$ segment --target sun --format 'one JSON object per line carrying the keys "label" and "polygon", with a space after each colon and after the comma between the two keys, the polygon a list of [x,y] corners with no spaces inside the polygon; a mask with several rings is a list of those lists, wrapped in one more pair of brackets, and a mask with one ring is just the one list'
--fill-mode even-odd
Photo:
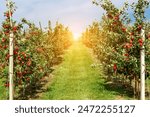
{"label": "sun", "polygon": [[73,34],[74,38],[74,41],[78,41],[79,40],[81,35],[79,33],[75,33]]}

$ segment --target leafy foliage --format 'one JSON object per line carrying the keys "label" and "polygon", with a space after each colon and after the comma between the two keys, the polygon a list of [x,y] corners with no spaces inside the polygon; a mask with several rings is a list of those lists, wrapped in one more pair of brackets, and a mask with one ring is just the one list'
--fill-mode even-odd
{"label": "leafy foliage", "polygon": [[[130,81],[130,85],[132,85],[131,83],[134,78],[137,82],[141,81],[139,80],[140,72],[140,51],[142,46],[145,45],[146,49],[146,73],[149,74],[150,72],[149,68],[150,64],[150,55],[149,57],[150,47],[149,32],[148,23],[145,22],[146,18],[145,17],[145,11],[147,7],[148,9],[149,3],[149,2],[145,0],[138,0],[138,2],[131,5],[127,3],[125,3],[123,7],[119,9],[109,0],[96,0],[92,2],[97,5],[102,7],[106,12],[103,16],[101,22],[94,22],[90,27],[86,29],[85,33],[83,33],[82,38],[83,43],[87,45],[88,47],[92,48],[95,54],[99,60],[100,60],[104,67],[106,74],[109,80],[110,79],[119,78],[122,82],[126,81]],[[130,6],[134,11],[135,22],[133,23],[130,22],[131,20],[127,12]],[[141,34],[142,29],[145,30],[146,40],[144,43]]]}
{"label": "leafy foliage", "polygon": [[[53,30],[50,25],[50,23],[48,29],[48,30],[43,32],[41,28],[38,28],[35,24],[30,22],[23,18],[19,23],[13,20],[13,14],[14,14],[16,10],[15,3],[11,2],[10,2],[10,7],[8,4],[6,5],[8,10],[4,14],[5,19],[2,24],[2,28],[0,31],[0,59],[1,57],[0,64],[0,69],[1,73],[0,76],[4,81],[4,85],[5,87],[9,87],[8,71],[9,61],[9,41],[10,33],[13,33],[14,55],[13,54],[14,62],[14,83],[16,95],[14,96],[21,95],[25,95],[26,90],[30,88],[31,91],[33,87],[36,87],[36,84],[44,77],[51,73],[51,67],[59,61],[63,54],[66,49],[71,45],[72,41],[72,35],[68,28],[63,25],[59,23],[57,23]],[[23,93],[19,94],[20,90]]]}

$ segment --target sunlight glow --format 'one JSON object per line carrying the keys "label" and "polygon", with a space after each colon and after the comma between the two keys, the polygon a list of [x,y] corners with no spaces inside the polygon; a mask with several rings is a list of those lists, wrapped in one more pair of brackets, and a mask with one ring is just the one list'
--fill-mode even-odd
{"label": "sunlight glow", "polygon": [[78,41],[80,38],[80,34],[78,33],[74,33],[74,41]]}

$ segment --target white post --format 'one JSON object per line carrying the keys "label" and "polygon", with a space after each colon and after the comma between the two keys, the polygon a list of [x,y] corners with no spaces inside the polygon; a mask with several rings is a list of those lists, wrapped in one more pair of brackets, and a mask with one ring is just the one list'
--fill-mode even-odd
{"label": "white post", "polygon": [[9,100],[13,100],[13,92],[14,94],[13,87],[13,33],[10,34],[9,48],[9,56],[10,54],[9,61]]}
{"label": "white post", "polygon": [[[14,49],[13,45],[14,47],[13,42],[13,33],[14,32],[10,31],[9,44],[9,100],[13,100],[14,91],[13,86],[14,88],[13,83],[13,49]],[[10,3],[8,0],[9,11],[10,25],[12,28],[12,19],[11,12]]]}
{"label": "white post", "polygon": [[145,49],[144,45],[145,39],[145,32],[142,28],[141,35],[143,42],[143,44],[141,48],[140,54],[140,58],[141,66],[140,64],[141,70],[140,76],[141,78],[141,95],[140,99],[143,100],[145,100],[145,69],[146,71],[145,66]]}

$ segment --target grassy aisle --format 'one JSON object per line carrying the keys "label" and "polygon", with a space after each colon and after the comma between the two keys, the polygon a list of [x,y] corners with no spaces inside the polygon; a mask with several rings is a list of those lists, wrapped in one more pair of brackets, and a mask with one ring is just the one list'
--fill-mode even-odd
{"label": "grassy aisle", "polygon": [[6,91],[6,88],[4,86],[4,82],[3,84],[2,79],[0,79],[0,100],[6,100],[7,99],[8,91]]}
{"label": "grassy aisle", "polygon": [[106,90],[104,86],[104,81],[102,78],[102,73],[100,72],[100,68],[96,67],[91,67],[91,66],[94,62],[92,55],[90,54],[89,53],[88,49],[81,44],[80,43],[76,43],[70,48],[64,57],[64,61],[57,67],[53,74],[54,76],[52,82],[52,84],[48,87],[47,91],[43,94],[41,99],[58,99],[56,100],[63,99],[61,100],[68,99],[72,100],[77,99],[81,99],[79,100],[86,99],[94,99],[92,100],[101,99],[115,99],[117,98],[115,97],[120,95],[115,92]]}

